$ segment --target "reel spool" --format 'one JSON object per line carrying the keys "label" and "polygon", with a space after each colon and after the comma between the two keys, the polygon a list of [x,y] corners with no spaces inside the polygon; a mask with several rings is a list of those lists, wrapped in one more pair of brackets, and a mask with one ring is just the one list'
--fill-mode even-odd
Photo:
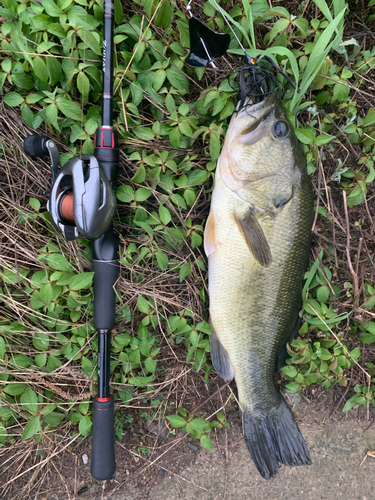
{"label": "reel spool", "polygon": [[57,230],[61,231],[67,240],[73,240],[80,236],[90,239],[98,239],[108,230],[114,217],[116,206],[116,198],[112,186],[96,158],[90,155],[83,155],[69,160],[63,167],[59,169],[60,160],[56,145],[48,137],[30,136],[24,141],[24,149],[26,153],[33,157],[50,153],[52,163],[51,168],[54,181],[47,206],[53,224]]}

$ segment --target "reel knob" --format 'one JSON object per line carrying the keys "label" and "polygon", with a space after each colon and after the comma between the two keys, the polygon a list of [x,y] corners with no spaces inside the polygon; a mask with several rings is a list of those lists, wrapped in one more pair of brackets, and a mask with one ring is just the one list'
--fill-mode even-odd
{"label": "reel knob", "polygon": [[60,230],[68,240],[74,240],[80,235],[90,239],[98,239],[105,233],[111,224],[116,208],[116,198],[111,185],[95,157],[87,154],[80,157],[70,159],[59,172],[53,185],[48,206],[52,221],[56,229]]}
{"label": "reel knob", "polygon": [[32,135],[25,138],[23,145],[25,153],[31,157],[36,157],[48,154],[49,152],[47,146],[47,144],[50,139],[45,136],[40,136]]}

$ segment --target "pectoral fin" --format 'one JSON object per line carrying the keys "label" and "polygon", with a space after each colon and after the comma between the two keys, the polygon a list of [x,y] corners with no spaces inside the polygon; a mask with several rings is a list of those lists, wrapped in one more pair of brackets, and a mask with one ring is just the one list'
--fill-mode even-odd
{"label": "pectoral fin", "polygon": [[249,209],[245,216],[241,218],[236,216],[236,221],[240,231],[244,236],[247,244],[252,254],[262,267],[267,267],[271,264],[272,258],[271,251],[268,242],[260,224],[255,215],[253,210]]}
{"label": "pectoral fin", "polygon": [[234,369],[229,357],[228,353],[221,343],[213,329],[213,333],[210,337],[210,343],[211,359],[214,367],[219,376],[225,380],[230,381],[234,378]]}
{"label": "pectoral fin", "polygon": [[214,253],[215,249],[215,223],[213,214],[210,212],[209,216],[206,222],[206,225],[204,233],[204,247],[207,257]]}

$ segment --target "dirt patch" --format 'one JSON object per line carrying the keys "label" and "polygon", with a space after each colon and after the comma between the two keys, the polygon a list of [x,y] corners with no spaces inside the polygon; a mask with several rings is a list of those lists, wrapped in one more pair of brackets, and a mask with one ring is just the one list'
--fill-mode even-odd
{"label": "dirt patch", "polygon": [[[282,467],[275,478],[267,481],[260,476],[251,460],[243,438],[235,401],[230,401],[226,407],[227,416],[232,428],[212,433],[214,447],[211,452],[202,449],[198,441],[181,432],[175,436],[168,433],[163,424],[150,423],[145,430],[145,443],[153,449],[150,457],[136,450],[129,431],[116,445],[117,472],[112,479],[103,483],[94,480],[89,473],[90,443],[88,437],[79,444],[74,443],[58,456],[48,458],[48,465],[33,478],[26,473],[23,480],[40,486],[27,497],[31,500],[97,500],[101,499],[124,500],[209,500],[268,499],[296,500],[302,498],[332,500],[338,498],[357,500],[375,500],[375,493],[371,479],[375,471],[375,459],[366,453],[375,449],[375,425],[364,420],[365,414],[356,410],[347,413],[333,412],[341,393],[333,389],[311,388],[310,400],[304,395],[300,401],[290,401],[295,407],[295,415],[309,448],[313,463],[310,467]],[[44,458],[38,460],[37,447],[29,451],[28,458],[21,468],[11,467],[7,470],[8,480]],[[22,478],[12,485],[2,498],[13,499],[22,485]],[[12,447],[13,463],[19,460],[21,449]],[[211,410],[210,400],[202,410]],[[84,464],[85,454],[89,462]],[[25,442],[23,453],[27,451]]]}

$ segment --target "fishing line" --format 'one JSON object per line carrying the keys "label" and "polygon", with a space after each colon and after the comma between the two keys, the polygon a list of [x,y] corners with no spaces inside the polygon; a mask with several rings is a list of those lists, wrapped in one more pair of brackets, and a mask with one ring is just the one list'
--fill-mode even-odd
{"label": "fishing line", "polygon": [[[245,48],[236,34],[229,21],[226,11],[219,6],[216,0],[211,0],[222,15],[225,21],[245,56],[247,64],[236,71],[237,75],[237,82],[239,86],[239,97],[236,109],[239,111],[245,107],[260,102],[276,91],[278,92],[278,98],[281,99],[283,92],[283,86],[274,73],[273,68],[279,73],[296,89],[296,86],[286,73],[279,67],[271,57],[264,55],[259,55],[253,58],[247,53]],[[300,93],[300,88],[296,90]]]}

